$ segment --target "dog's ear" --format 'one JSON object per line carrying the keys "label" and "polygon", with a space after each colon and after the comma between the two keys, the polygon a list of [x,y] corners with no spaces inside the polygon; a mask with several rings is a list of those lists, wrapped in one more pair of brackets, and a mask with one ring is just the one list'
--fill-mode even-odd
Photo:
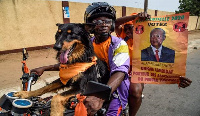
{"label": "dog's ear", "polygon": [[57,23],[56,26],[58,26],[58,27],[64,24]]}
{"label": "dog's ear", "polygon": [[61,23],[57,23],[56,26],[59,26],[60,24]]}
{"label": "dog's ear", "polygon": [[60,30],[64,24],[57,23],[56,25],[58,28],[58,30]]}
{"label": "dog's ear", "polygon": [[91,23],[83,23],[83,27],[87,32],[92,33],[95,27],[95,24]]}

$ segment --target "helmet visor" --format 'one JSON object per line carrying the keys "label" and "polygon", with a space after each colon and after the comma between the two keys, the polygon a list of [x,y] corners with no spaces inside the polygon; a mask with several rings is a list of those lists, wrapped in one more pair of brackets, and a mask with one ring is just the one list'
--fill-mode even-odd
{"label": "helmet visor", "polygon": [[110,18],[114,20],[116,20],[115,11],[113,7],[103,6],[101,7],[99,7],[93,10],[87,14],[88,20],[90,22],[95,18],[97,18],[103,16]]}

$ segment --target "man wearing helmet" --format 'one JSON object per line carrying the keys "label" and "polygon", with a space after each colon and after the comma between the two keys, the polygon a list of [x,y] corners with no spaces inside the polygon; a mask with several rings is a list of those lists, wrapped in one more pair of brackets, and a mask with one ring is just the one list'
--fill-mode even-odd
{"label": "man wearing helmet", "polygon": [[[93,32],[95,37],[91,38],[91,39],[93,43],[94,49],[95,52],[98,57],[99,58],[105,62],[109,68],[111,77],[108,77],[109,79],[107,83],[112,89],[112,97],[108,108],[106,114],[107,115],[112,116],[110,115],[116,116],[120,115],[120,114],[123,108],[124,109],[127,104],[128,100],[128,91],[130,83],[128,79],[128,73],[130,62],[128,47],[125,41],[124,41],[120,38],[113,36],[111,36],[111,34],[114,30],[115,27],[116,13],[115,9],[107,3],[105,2],[95,2],[90,5],[86,9],[84,17],[85,23],[93,23],[96,25]],[[88,114],[94,114],[93,112],[97,111],[100,108],[98,107],[103,105],[103,100],[97,100],[100,98],[96,98],[92,96],[88,96],[85,101],[85,105],[86,107],[90,107],[88,110]],[[92,101],[93,103],[89,100],[93,98],[96,99],[96,103],[94,103],[95,100]],[[92,104],[99,104],[99,106],[92,106]]]}

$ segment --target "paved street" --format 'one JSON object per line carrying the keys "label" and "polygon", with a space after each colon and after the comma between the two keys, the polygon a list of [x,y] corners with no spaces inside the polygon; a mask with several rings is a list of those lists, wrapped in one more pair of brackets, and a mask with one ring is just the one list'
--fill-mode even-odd
{"label": "paved street", "polygon": [[190,87],[183,89],[184,88],[179,89],[177,85],[149,85],[151,84],[145,85],[144,92],[145,97],[142,104],[137,116],[200,116],[200,50],[196,50],[191,53],[188,54],[187,63],[187,70],[186,74],[188,78],[189,78],[193,81]]}

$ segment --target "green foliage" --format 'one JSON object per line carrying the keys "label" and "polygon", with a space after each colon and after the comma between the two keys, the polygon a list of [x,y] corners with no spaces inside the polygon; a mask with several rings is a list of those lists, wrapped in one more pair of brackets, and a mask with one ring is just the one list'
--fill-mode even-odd
{"label": "green foliage", "polygon": [[179,0],[180,6],[178,7],[179,9],[179,11],[174,11],[177,13],[191,12],[190,13],[190,15],[193,16],[200,16],[200,0]]}

